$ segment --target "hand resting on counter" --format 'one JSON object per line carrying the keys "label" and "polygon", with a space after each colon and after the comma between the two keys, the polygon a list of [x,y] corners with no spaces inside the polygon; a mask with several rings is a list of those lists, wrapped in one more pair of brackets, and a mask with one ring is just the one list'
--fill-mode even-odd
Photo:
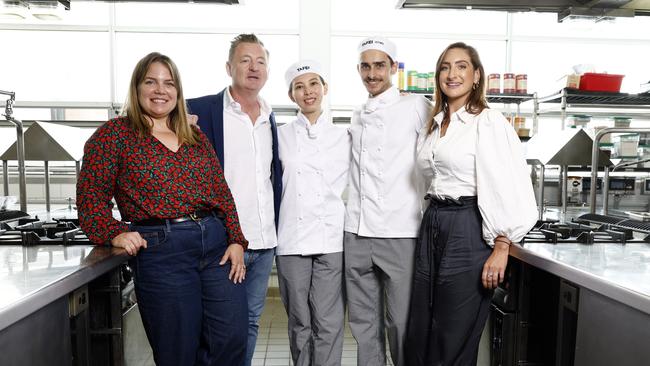
{"label": "hand resting on counter", "polygon": [[144,247],[145,248],[147,247],[147,243],[138,232],[123,232],[115,237],[111,240],[111,244],[116,247],[123,248],[127,251],[128,254],[133,256],[137,254],[140,248]]}

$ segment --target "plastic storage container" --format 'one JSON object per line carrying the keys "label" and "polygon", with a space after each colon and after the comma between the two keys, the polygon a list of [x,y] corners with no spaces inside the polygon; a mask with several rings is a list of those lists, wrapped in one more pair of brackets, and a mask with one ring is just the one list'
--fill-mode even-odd
{"label": "plastic storage container", "polygon": [[624,75],[609,74],[591,73],[586,73],[581,76],[580,80],[579,89],[587,91],[619,92],[622,82]]}
{"label": "plastic storage container", "polygon": [[614,150],[616,153],[616,157],[621,158],[636,158],[638,154],[639,134],[633,133],[635,134],[625,134],[614,136]]}

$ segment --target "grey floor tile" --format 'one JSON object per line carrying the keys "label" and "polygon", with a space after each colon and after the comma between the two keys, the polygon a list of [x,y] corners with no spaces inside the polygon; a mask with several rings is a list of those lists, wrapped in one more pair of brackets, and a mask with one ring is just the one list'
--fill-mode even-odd
{"label": "grey floor tile", "polygon": [[288,366],[290,362],[289,359],[266,359],[264,365],[267,366],[278,366],[276,365]]}

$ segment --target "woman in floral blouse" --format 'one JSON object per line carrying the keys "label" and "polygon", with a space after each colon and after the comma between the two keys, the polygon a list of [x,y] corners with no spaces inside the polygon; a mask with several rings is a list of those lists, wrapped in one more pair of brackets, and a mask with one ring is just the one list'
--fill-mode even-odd
{"label": "woman in floral blouse", "polygon": [[[245,357],[247,334],[247,305],[244,285],[245,269],[242,255],[248,243],[242,233],[233,199],[212,146],[201,132],[188,124],[180,77],[176,65],[166,56],[152,52],[139,61],[133,72],[123,116],[111,120],[98,129],[85,145],[83,166],[77,186],[77,201],[81,226],[93,242],[123,248],[134,257],[130,262],[135,274],[135,289],[143,322],[157,365],[240,365]],[[112,198],[116,200],[122,221],[112,218]]]}

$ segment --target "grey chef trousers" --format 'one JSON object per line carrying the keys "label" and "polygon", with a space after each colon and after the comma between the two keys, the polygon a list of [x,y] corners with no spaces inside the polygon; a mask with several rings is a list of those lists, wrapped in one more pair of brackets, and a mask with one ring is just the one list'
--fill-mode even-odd
{"label": "grey chef trousers", "polygon": [[482,267],[492,251],[482,238],[482,220],[478,207],[476,197],[462,197],[458,200],[440,200],[427,196],[430,204],[424,215],[417,244],[406,352],[408,366],[431,366],[435,365],[454,366],[476,365],[480,337],[487,319],[492,291],[484,288],[481,281]]}
{"label": "grey chef trousers", "polygon": [[343,252],[305,256],[297,255],[279,255],[275,257],[278,275],[280,294],[288,316],[288,329],[291,354],[294,366],[340,366],[343,348],[344,320],[343,277]]}
{"label": "grey chef trousers", "polygon": [[392,362],[396,366],[404,366],[404,346],[409,307],[408,300],[411,294],[414,252],[416,239],[410,238],[385,238],[363,237],[345,231],[344,238],[344,249],[346,294],[348,301],[348,312],[350,329],[357,343],[357,364],[367,366],[383,366],[385,362],[385,332],[387,333]]}

